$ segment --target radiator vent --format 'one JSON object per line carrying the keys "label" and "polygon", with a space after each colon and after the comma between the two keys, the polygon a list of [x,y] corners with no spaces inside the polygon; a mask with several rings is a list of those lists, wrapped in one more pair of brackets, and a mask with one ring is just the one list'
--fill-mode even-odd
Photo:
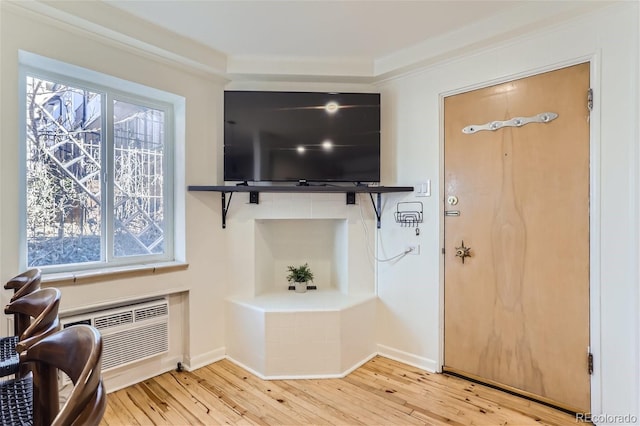
{"label": "radiator vent", "polygon": [[133,312],[131,311],[124,312],[111,314],[95,317],[93,321],[94,325],[97,329],[101,331],[105,330],[109,328],[117,327],[122,325],[133,324]]}
{"label": "radiator vent", "polygon": [[168,302],[165,298],[148,302],[128,305],[106,310],[91,312],[81,315],[61,319],[62,326],[66,327],[76,324],[90,324],[100,331],[103,339],[103,350],[102,371],[125,365],[167,352],[169,348],[168,336],[169,318]]}
{"label": "radiator vent", "polygon": [[125,365],[129,363],[147,358],[165,352],[168,350],[168,324],[164,322],[148,324],[147,325],[129,330],[111,333],[104,336],[103,340],[104,348],[110,348],[110,350],[105,350],[103,354],[102,367],[104,371],[119,366]]}
{"label": "radiator vent", "polygon": [[168,307],[165,303],[161,305],[158,305],[137,309],[134,311],[135,315],[135,321],[137,322],[146,320],[152,318],[167,316],[168,314]]}

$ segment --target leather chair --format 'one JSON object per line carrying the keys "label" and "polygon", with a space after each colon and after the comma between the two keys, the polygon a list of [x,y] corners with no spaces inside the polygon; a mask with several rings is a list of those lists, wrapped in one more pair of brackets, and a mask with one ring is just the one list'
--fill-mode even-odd
{"label": "leather chair", "polygon": [[4,288],[10,290],[14,290],[14,294],[10,301],[12,301],[24,295],[39,289],[41,278],[41,270],[37,268],[32,268],[12,278],[5,284]]}
{"label": "leather chair", "polygon": [[[94,327],[86,325],[74,325],[41,339],[23,351],[22,342],[18,346],[21,362],[33,364],[33,419],[34,425],[66,426],[71,425],[99,425],[106,408],[106,393],[102,380],[101,370],[102,354],[102,339],[100,334]],[[71,380],[74,386],[65,404],[59,409],[57,373],[58,369],[64,372]]]}
{"label": "leather chair", "polygon": [[[31,293],[39,289],[41,285],[41,271],[37,267],[26,271],[10,279],[4,286],[5,289],[13,290],[15,292],[9,301],[12,302],[27,294]],[[15,314],[14,319],[14,335],[18,336],[22,334],[29,325],[30,319],[28,315]]]}
{"label": "leather chair", "polygon": [[5,376],[16,373],[23,378],[28,372],[28,366],[19,367],[19,359],[16,347],[20,342],[25,349],[40,339],[59,330],[60,326],[58,315],[58,311],[61,295],[60,291],[56,288],[45,288],[23,296],[9,303],[4,310],[6,314],[22,315],[28,318],[33,318],[21,334],[0,339],[0,376]]}

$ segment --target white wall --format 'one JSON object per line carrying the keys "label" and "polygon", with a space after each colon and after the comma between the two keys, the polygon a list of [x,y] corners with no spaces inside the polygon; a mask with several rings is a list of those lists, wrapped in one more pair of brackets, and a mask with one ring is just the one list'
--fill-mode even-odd
{"label": "white wall", "polygon": [[[431,369],[438,369],[442,363],[442,321],[441,212],[443,208],[440,189],[442,156],[441,141],[441,97],[445,95],[586,60],[592,60],[592,83],[595,93],[595,109],[592,114],[592,210],[591,261],[592,347],[595,357],[595,373],[593,377],[592,412],[614,414],[639,414],[639,392],[638,239],[639,220],[638,209],[638,118],[638,4],[634,2],[613,6],[543,32],[525,37],[380,84],[384,103],[383,117],[384,141],[397,159],[393,166],[387,166],[384,172],[385,183],[414,184],[428,179],[432,180],[433,197],[425,199],[425,220],[419,240],[422,250],[420,256],[409,256],[394,265],[381,264],[378,271],[379,283],[378,342],[382,352]],[[416,236],[392,223],[392,205],[388,205],[380,235],[380,246],[392,252],[402,248],[407,241],[416,241]]]}
{"label": "white wall", "polygon": [[[425,219],[418,237],[412,228],[402,228],[394,223],[393,214],[397,201],[414,200],[413,195],[385,194],[382,230],[378,235],[378,257],[385,258],[401,252],[407,243],[420,244],[421,254],[378,266],[378,291],[377,340],[381,353],[436,371],[441,365],[441,308],[442,304],[441,231],[441,96],[583,60],[593,59],[592,79],[596,98],[592,120],[593,128],[592,197],[593,201],[592,266],[592,344],[596,359],[592,406],[594,413],[639,414],[640,384],[638,261],[639,218],[638,145],[638,3],[628,1],[539,34],[531,35],[382,83],[383,184],[412,185],[431,179],[433,196],[424,199]],[[18,192],[15,184],[18,174],[18,48],[181,95],[187,102],[185,184],[209,184],[221,182],[222,83],[202,69],[156,57],[133,46],[69,27],[61,21],[43,17],[2,1],[0,5],[0,112],[0,282],[18,273]],[[235,223],[227,231],[220,228],[220,196],[212,193],[186,193],[186,258],[190,269],[154,275],[131,276],[61,285],[64,310],[168,291],[177,323],[172,324],[172,342],[183,342],[185,362],[198,367],[224,354],[224,296],[246,290],[243,283],[254,281],[253,271],[233,256],[254,249],[242,244],[254,236],[254,229],[242,222],[258,217],[267,205],[249,206],[238,193],[231,208]],[[372,90],[345,80],[345,84],[254,82],[230,84],[231,89],[312,90]],[[340,206],[349,210],[348,240],[360,245],[352,250],[366,251],[364,235],[353,206]],[[138,37],[160,46],[165,42],[177,52],[185,46],[168,35],[161,37],[144,25],[135,27]],[[373,224],[368,199],[360,198],[367,224]],[[368,271],[368,257],[360,256],[354,269]],[[165,368],[173,359],[168,356],[164,364],[148,366],[145,372]],[[0,291],[0,304],[6,303],[8,294]],[[308,200],[288,201],[310,205]],[[0,331],[7,329],[1,317]],[[194,52],[205,53],[200,45]],[[90,7],[82,12],[91,16]]]}
{"label": "white wall", "polygon": [[[18,49],[24,50],[176,94],[186,99],[186,145],[183,150],[186,156],[186,175],[177,182],[183,193],[185,183],[201,184],[214,182],[218,175],[218,146],[221,133],[222,80],[154,56],[144,52],[25,10],[18,6],[2,2],[0,39],[1,47],[0,106],[3,112],[0,139],[0,281],[4,282],[19,272],[18,254],[19,240],[19,199],[18,184],[20,169],[19,161],[18,78]],[[165,293],[170,293],[171,313],[172,317],[170,354],[136,370],[125,379],[117,378],[117,386],[133,382],[141,375],[153,375],[174,366],[178,360],[193,365],[205,364],[224,354],[223,300],[225,292],[225,269],[222,257],[225,251],[220,223],[219,199],[211,194],[187,193],[182,195],[186,202],[186,228],[186,260],[190,265],[188,269],[152,274],[137,273],[121,276],[55,283],[62,291],[61,313],[83,307]],[[0,304],[4,305],[8,300],[9,292],[1,291]],[[0,316],[0,330],[4,333],[7,328],[4,316]]]}
{"label": "white wall", "polygon": [[[375,270],[367,251],[367,246],[374,247],[375,217],[368,198],[359,198],[357,205],[346,205],[345,193],[325,194],[287,194],[262,192],[259,205],[249,205],[247,193],[235,193],[227,218],[226,239],[226,267],[229,272],[227,279],[229,296],[251,296],[286,290],[287,265],[308,263],[316,275],[314,282],[320,290],[338,290],[345,294],[374,293]],[[369,232],[364,231],[365,223]]]}
{"label": "white wall", "polygon": [[[302,219],[287,220],[277,219],[256,221],[255,226],[256,249],[255,258],[256,270],[255,295],[286,290],[289,284],[286,279],[288,272],[287,267],[291,265],[296,266],[307,263],[314,274],[313,284],[322,290],[335,289],[341,290],[346,294],[348,290],[346,279],[346,265],[348,261],[347,250],[340,248],[348,244],[344,230],[346,219]],[[345,271],[345,276],[339,276],[337,271]],[[343,256],[337,257],[335,246]],[[339,229],[344,231],[339,234]],[[261,242],[260,247],[257,240]]]}

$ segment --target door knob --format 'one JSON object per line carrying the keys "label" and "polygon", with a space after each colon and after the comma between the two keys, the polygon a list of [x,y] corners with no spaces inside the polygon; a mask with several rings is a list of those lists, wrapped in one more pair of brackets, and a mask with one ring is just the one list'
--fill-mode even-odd
{"label": "door knob", "polygon": [[463,265],[465,261],[466,256],[467,257],[471,257],[470,249],[472,248],[468,247],[465,247],[464,242],[462,239],[461,246],[455,248],[456,252],[455,256],[461,258]]}

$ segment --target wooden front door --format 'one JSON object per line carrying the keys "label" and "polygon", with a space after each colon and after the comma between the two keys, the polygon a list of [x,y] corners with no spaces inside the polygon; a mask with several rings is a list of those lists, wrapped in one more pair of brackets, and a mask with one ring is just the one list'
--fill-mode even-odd
{"label": "wooden front door", "polygon": [[[587,98],[589,83],[589,64],[585,63],[445,98],[445,218],[444,369],[504,387],[576,411],[590,411],[590,378],[588,370],[589,317],[589,113]],[[534,116],[544,112],[558,113],[556,120],[464,134],[461,130],[467,126]]]}

